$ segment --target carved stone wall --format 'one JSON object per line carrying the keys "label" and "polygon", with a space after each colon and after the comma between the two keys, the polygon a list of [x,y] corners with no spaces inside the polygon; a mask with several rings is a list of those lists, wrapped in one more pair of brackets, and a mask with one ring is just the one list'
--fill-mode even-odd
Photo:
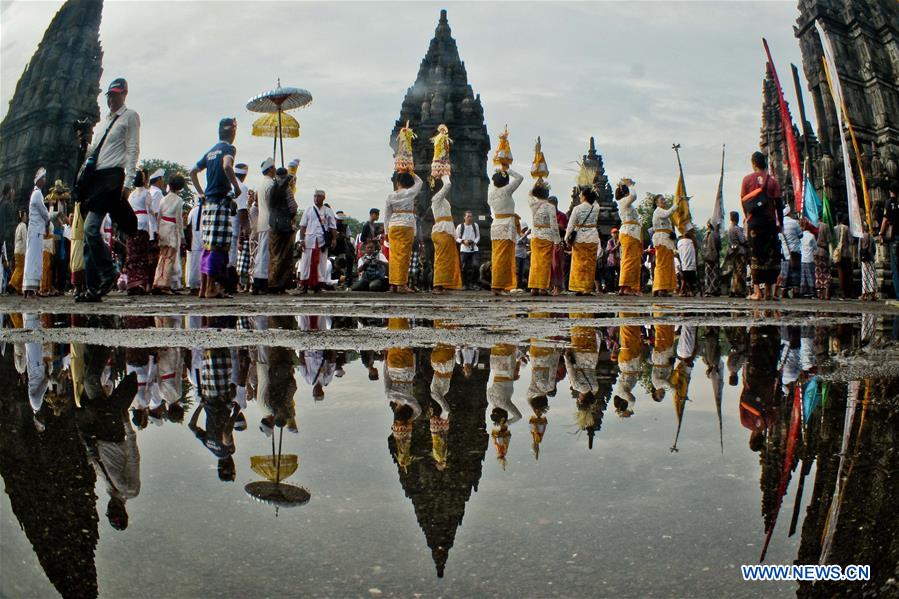
{"label": "carved stone wall", "polygon": [[103,0],[68,0],[59,10],[49,25],[39,46],[23,72],[10,103],[9,110],[0,127],[0,182],[10,184],[15,191],[17,204],[24,205],[32,188],[33,175],[39,166],[47,167],[49,185],[58,178],[71,186],[77,171],[77,148],[72,123],[77,119],[86,119],[95,124],[101,118],[97,100],[100,90],[102,52],[99,36]]}

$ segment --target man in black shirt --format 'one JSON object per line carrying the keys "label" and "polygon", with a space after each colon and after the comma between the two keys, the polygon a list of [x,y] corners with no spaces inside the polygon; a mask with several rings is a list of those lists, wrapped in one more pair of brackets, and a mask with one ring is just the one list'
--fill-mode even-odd
{"label": "man in black shirt", "polygon": [[360,236],[360,241],[363,246],[370,239],[374,239],[380,246],[380,238],[383,233],[383,226],[377,222],[380,217],[380,210],[377,208],[371,208],[369,215],[369,220],[363,224]]}
{"label": "man in black shirt", "polygon": [[886,243],[888,247],[890,256],[890,265],[894,294],[894,298],[899,299],[899,197],[899,182],[895,181],[890,183],[889,196],[886,203],[883,219],[881,223],[880,232],[881,243]]}

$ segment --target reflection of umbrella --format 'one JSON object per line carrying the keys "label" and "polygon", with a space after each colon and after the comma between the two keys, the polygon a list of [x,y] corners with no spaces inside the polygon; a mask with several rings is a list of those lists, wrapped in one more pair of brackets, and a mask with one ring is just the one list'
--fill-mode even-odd
{"label": "reflection of umbrella", "polygon": [[312,495],[304,488],[282,482],[298,470],[298,456],[294,454],[282,454],[281,447],[283,436],[283,427],[280,427],[277,453],[275,447],[274,435],[272,438],[272,455],[250,456],[251,470],[269,480],[249,482],[245,487],[245,492],[256,500],[276,507],[276,512],[281,507],[293,507],[306,504],[310,499]]}
{"label": "reflection of umbrella", "polygon": [[266,478],[272,482],[277,483],[290,477],[298,468],[298,456],[294,454],[286,454],[288,455],[271,456],[267,455],[263,456],[251,456],[251,469],[258,474]]}
{"label": "reflection of umbrella", "polygon": [[[253,123],[252,130],[252,136],[278,138],[279,126],[277,114],[267,114],[260,117]],[[300,137],[300,124],[295,118],[287,114],[281,114],[282,122],[280,128],[283,137],[296,138]]]}
{"label": "reflection of umbrella", "polygon": [[283,136],[283,112],[303,107],[309,104],[312,100],[312,96],[307,90],[293,87],[282,87],[279,80],[276,88],[251,98],[246,105],[247,109],[253,112],[277,114],[278,130],[278,135],[275,139],[275,148],[280,141],[281,163],[284,167]]}
{"label": "reflection of umbrella", "polygon": [[245,485],[245,492],[258,501],[262,503],[275,506],[276,508],[285,507],[295,507],[306,504],[311,499],[311,494],[304,488],[289,484],[266,481],[255,481]]}

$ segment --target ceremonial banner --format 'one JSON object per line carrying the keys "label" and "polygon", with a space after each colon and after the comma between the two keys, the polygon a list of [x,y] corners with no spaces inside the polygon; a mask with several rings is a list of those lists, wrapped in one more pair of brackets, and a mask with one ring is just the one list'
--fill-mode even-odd
{"label": "ceremonial banner", "polygon": [[788,158],[794,196],[794,205],[797,213],[802,214],[802,182],[798,151],[794,134],[792,120],[786,104],[774,63],[766,40],[763,37],[763,43],[767,56],[773,79],[777,88],[779,102],[781,113],[781,119],[786,141]]}
{"label": "ceremonial banner", "polygon": [[803,214],[813,225],[817,226],[821,218],[822,208],[822,204],[810,180],[806,177],[804,181]]}
{"label": "ceremonial banner", "polygon": [[834,221],[829,201],[826,195],[826,193],[822,185],[822,193],[821,197],[822,203],[822,219],[832,230],[834,226]]}
{"label": "ceremonial banner", "polygon": [[723,192],[724,163],[725,159],[725,150],[723,145],[722,147],[722,152],[721,171],[716,196],[715,202],[711,219],[711,223],[715,225],[719,225],[723,223],[724,219]]}
{"label": "ceremonial banner", "polygon": [[[834,58],[834,53],[829,39],[820,24],[816,21],[815,25],[819,34],[824,52],[823,60],[824,68],[834,103],[838,121],[842,152],[846,174],[845,178],[846,182],[850,233],[855,237],[862,237],[862,224],[852,165],[849,154],[847,141],[845,135],[843,121],[847,116],[843,109],[844,105],[842,92]],[[868,206],[866,201],[866,211]]]}
{"label": "ceremonial banner", "polygon": [[692,220],[688,199],[686,195],[683,173],[681,171],[676,187],[674,198],[674,202],[677,207],[676,211],[671,216],[671,220],[681,235],[685,234],[690,227]]}

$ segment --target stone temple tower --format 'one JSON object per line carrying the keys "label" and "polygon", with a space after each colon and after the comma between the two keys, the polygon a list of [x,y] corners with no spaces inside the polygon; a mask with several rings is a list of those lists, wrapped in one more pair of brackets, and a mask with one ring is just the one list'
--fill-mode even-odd
{"label": "stone temple tower", "polygon": [[[845,210],[846,203],[837,117],[824,74],[822,63],[822,45],[814,25],[816,21],[822,25],[834,47],[836,62],[850,120],[857,136],[867,181],[875,209],[882,207],[890,181],[899,178],[899,55],[899,3],[894,0],[798,0],[799,15],[794,32],[799,41],[805,77],[818,120],[817,137],[826,161],[837,165],[818,165],[828,188],[832,189],[832,203],[837,211]],[[849,149],[855,163],[854,150]]]}
{"label": "stone temple tower", "polygon": [[[407,121],[418,136],[413,146],[417,174],[427,182],[434,149],[430,141],[441,123],[446,124],[453,142],[450,153],[453,187],[450,195],[455,223],[460,223],[465,211],[472,210],[480,227],[482,241],[481,248],[489,248],[489,224],[487,161],[490,145],[479,94],[475,95],[468,81],[465,66],[460,57],[448,23],[446,10],[442,10],[435,34],[421,63],[416,80],[405,96],[400,113],[390,137],[390,146],[395,148],[397,132]],[[430,189],[426,187],[417,200],[417,212],[420,217],[421,233],[428,239],[433,219],[430,209]]]}
{"label": "stone temple tower", "polygon": [[15,191],[17,203],[25,203],[32,186],[33,174],[40,165],[47,168],[49,185],[58,179],[71,186],[77,171],[77,145],[72,124],[76,119],[88,119],[92,125],[99,121],[100,115],[97,99],[100,89],[102,52],[99,36],[103,0],[68,0],[59,10],[47,29],[41,42],[19,80],[6,116],[0,126],[0,182],[10,184]]}

